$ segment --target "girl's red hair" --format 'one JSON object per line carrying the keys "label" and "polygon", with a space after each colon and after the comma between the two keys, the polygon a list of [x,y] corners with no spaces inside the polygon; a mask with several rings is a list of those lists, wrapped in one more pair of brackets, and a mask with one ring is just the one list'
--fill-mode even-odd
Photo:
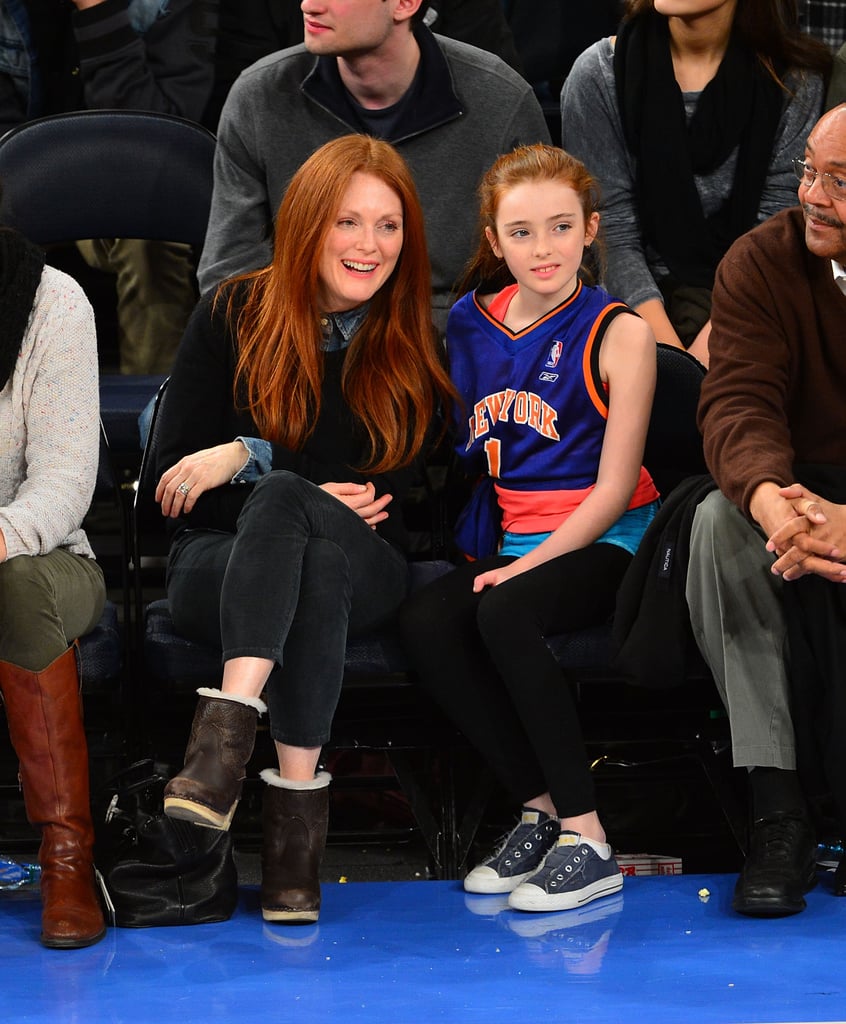
{"label": "girl's red hair", "polygon": [[[469,262],[458,290],[461,294],[479,287],[492,291],[501,289],[514,281],[504,261],[495,255],[486,237],[486,228],[496,235],[496,218],[502,196],[517,186],[529,182],[555,181],[573,189],[578,196],[586,224],[598,209],[600,196],[598,183],[582,162],[560,148],[545,144],[534,144],[520,147],[499,157],[484,175],[478,189],[480,203],[479,216],[479,239],[476,253]],[[601,268],[601,253],[591,264],[583,263],[582,273],[589,281],[598,276],[596,271]]]}

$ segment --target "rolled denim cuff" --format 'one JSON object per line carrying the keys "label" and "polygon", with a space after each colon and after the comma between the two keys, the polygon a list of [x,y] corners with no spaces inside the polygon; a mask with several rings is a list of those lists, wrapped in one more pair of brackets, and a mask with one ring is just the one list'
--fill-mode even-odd
{"label": "rolled denim cuff", "polygon": [[239,436],[235,440],[241,441],[247,449],[248,454],[246,462],[230,481],[233,484],[254,483],[263,475],[269,473],[272,467],[272,444],[264,439]]}

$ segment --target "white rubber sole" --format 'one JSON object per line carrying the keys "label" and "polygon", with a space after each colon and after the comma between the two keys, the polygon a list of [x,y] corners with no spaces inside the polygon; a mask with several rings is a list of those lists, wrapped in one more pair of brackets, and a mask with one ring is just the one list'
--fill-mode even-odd
{"label": "white rubber sole", "polygon": [[575,909],[599,898],[619,892],[623,885],[622,872],[599,880],[578,890],[551,895],[536,885],[528,884],[516,888],[509,897],[508,904],[510,908],[531,912],[556,911]]}

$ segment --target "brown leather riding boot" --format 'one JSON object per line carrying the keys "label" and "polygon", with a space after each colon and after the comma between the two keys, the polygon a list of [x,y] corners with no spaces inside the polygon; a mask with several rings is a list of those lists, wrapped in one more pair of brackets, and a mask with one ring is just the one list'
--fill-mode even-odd
{"label": "brown leather riding boot", "polygon": [[167,816],[226,831],[229,827],[240,797],[247,764],[253,752],[258,718],[267,708],[259,698],[245,698],[224,694],[220,690],[201,688],[182,770],[166,785],[164,792],[164,810]]}
{"label": "brown leather riding boot", "polygon": [[106,929],[94,875],[93,854],[94,835],[91,817],[87,747],[83,728],[75,648],[71,648],[37,673],[6,662],[0,662],[0,689],[3,695],[11,741],[20,762],[20,775],[28,820],[43,831],[39,859],[41,865],[42,943],[50,948],[77,948],[92,945],[104,937]]}
{"label": "brown leather riding boot", "polygon": [[260,773],[267,786],[264,792],[261,901],[263,919],[267,921],[289,923],[311,923],[318,919],[321,899],[319,879],[319,869],[325,847],[328,821],[328,787],[332,776],[322,771],[311,782],[299,782],[281,778],[277,770],[266,769]]}

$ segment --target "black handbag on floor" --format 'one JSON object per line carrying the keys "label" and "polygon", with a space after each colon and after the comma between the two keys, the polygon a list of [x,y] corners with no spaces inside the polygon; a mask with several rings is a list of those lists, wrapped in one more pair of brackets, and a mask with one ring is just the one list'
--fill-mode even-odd
{"label": "black handbag on floor", "polygon": [[137,762],[106,783],[102,800],[95,802],[96,862],[102,878],[114,924],[120,927],[144,927],[209,923],[227,920],[233,913],[239,896],[231,835],[166,817],[163,813],[163,790],[167,780],[150,759]]}

